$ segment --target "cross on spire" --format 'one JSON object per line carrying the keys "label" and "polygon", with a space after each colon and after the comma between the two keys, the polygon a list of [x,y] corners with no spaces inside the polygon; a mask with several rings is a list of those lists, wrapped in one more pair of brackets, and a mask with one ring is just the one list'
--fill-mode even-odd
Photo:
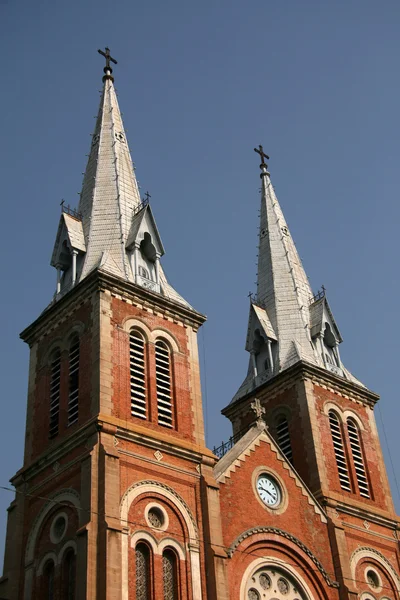
{"label": "cross on spire", "polygon": [[[105,57],[106,61],[106,65],[104,68],[105,77],[113,79],[111,75],[112,71],[111,64],[110,66],[110,61],[115,64],[117,64],[117,61],[112,57],[110,53],[110,49],[106,46],[105,51],[98,49],[98,53]],[[103,80],[104,82],[104,77]]]}
{"label": "cross on spire", "polygon": [[261,146],[260,144],[257,150],[257,148],[254,148],[254,151],[260,155],[261,159],[261,163],[260,167],[261,169],[264,165],[267,169],[267,167],[268,166],[264,159],[265,157],[268,161],[269,160],[269,156],[268,155],[264,153],[262,144]]}

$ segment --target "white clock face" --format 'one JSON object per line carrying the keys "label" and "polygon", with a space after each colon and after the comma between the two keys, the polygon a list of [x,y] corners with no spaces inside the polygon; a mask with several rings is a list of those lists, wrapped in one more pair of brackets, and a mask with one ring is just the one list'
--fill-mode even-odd
{"label": "white clock face", "polygon": [[268,506],[275,507],[280,503],[281,499],[281,491],[277,483],[273,478],[266,474],[263,474],[258,477],[256,487],[259,495],[264,504]]}

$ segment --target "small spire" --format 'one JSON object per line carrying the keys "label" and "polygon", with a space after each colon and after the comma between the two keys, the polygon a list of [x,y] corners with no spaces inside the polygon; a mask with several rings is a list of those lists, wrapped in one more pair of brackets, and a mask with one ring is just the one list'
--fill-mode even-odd
{"label": "small spire", "polygon": [[99,48],[98,53],[105,57],[106,61],[106,66],[104,67],[104,71],[105,75],[103,78],[103,83],[107,78],[114,82],[114,79],[112,75],[112,69],[110,63],[110,61],[117,65],[117,61],[112,57],[110,53],[110,49],[106,46],[105,51],[101,51]]}
{"label": "small spire", "polygon": [[262,172],[260,176],[261,177],[265,176],[263,175],[265,174],[269,175],[268,170],[268,166],[264,159],[266,158],[268,161],[270,157],[266,154],[264,153],[262,145],[259,145],[258,149],[254,147],[254,151],[260,155],[261,159],[261,161],[260,168]]}

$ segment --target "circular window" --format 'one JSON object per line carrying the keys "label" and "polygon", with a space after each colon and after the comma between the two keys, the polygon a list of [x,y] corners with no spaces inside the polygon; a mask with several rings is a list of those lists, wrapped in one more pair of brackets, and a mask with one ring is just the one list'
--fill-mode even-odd
{"label": "circular window", "polygon": [[56,543],[60,542],[63,538],[66,532],[68,524],[68,518],[66,513],[59,513],[54,519],[51,526],[50,531],[50,538],[52,543]]}
{"label": "circular window", "polygon": [[295,579],[288,573],[274,566],[265,566],[255,571],[248,579],[244,592],[244,598],[247,600],[263,600],[268,598],[270,600],[306,600],[307,596],[299,589],[300,587]]}
{"label": "circular window", "polygon": [[168,516],[165,510],[161,505],[155,503],[151,503],[146,506],[145,513],[145,518],[147,523],[151,528],[158,529],[164,531],[168,528],[169,521]]}
{"label": "circular window", "polygon": [[368,585],[375,590],[381,587],[381,582],[378,573],[370,568],[368,568],[365,574]]}

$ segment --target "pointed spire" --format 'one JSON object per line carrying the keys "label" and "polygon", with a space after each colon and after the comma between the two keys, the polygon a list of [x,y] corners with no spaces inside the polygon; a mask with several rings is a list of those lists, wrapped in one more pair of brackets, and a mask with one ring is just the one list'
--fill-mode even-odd
{"label": "pointed spire", "polygon": [[232,401],[237,400],[256,388],[267,380],[301,360],[326,369],[337,375],[345,377],[359,383],[344,367],[339,356],[338,345],[342,339],[331,312],[325,294],[314,297],[309,282],[272,185],[265,159],[269,160],[261,145],[253,150],[261,156],[261,205],[258,256],[257,293],[255,298],[251,297],[249,321],[246,344],[246,350],[251,354],[247,377]]}
{"label": "pointed spire", "polygon": [[181,304],[190,305],[168,284],[158,259],[165,253],[149,203],[150,193],[141,199],[114,85],[111,63],[118,64],[106,46],[105,51],[97,50],[106,60],[100,104],[91,143],[91,148],[83,181],[78,210],[75,216],[62,214],[51,264],[58,269],[57,298],[77,284],[96,268],[173,299]]}

